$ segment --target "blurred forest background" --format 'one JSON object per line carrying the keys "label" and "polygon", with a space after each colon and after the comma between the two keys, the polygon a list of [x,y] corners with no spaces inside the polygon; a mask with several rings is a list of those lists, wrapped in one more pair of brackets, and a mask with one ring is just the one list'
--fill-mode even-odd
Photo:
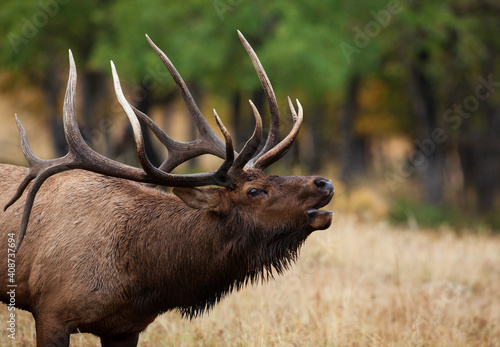
{"label": "blurred forest background", "polygon": [[[0,17],[0,161],[24,164],[13,115],[15,111],[26,126],[35,151],[43,158],[65,155],[65,141],[62,129],[62,103],[68,71],[68,48],[74,53],[78,72],[78,114],[82,132],[92,147],[109,157],[133,164],[135,154],[130,130],[112,91],[109,59],[114,61],[130,101],[153,118],[174,138],[186,140],[197,136],[179,94],[167,71],[144,37],[146,32],[169,57],[188,84],[206,117],[213,125],[211,109],[215,107],[240,147],[253,131],[253,118],[247,100],[252,99],[268,122],[268,109],[262,89],[247,55],[239,41],[236,30],[242,31],[257,53],[274,87],[282,115],[283,133],[289,130],[291,117],[285,97],[298,98],[304,107],[305,122],[294,150],[271,171],[285,173],[323,173],[334,180],[339,207],[369,218],[390,218],[393,222],[433,227],[445,224],[457,230],[500,230],[499,202],[500,182],[500,5],[497,0],[414,1],[404,0],[378,1],[261,1],[227,0],[199,1],[44,0],[34,1],[20,0],[3,3]],[[165,154],[153,140],[148,150],[153,162],[160,163]],[[182,170],[205,170],[206,160],[198,160]]]}

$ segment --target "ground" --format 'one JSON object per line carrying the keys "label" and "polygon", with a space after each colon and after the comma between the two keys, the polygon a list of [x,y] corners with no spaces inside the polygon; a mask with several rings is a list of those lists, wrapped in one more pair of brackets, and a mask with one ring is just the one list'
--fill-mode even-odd
{"label": "ground", "polygon": [[[175,311],[161,316],[141,335],[139,346],[399,346],[500,346],[500,237],[486,234],[466,233],[459,235],[447,230],[433,231],[412,231],[404,227],[395,227],[383,222],[370,223],[357,221],[355,217],[336,214],[331,229],[314,233],[303,247],[300,258],[291,271],[269,283],[249,287],[228,297],[209,314],[191,321],[183,319]],[[9,339],[7,329],[8,311],[4,305],[0,309],[0,346],[32,346],[34,339],[34,325],[30,313],[18,312],[15,344]],[[99,341],[93,336],[80,334],[72,336],[72,346],[97,346]]]}

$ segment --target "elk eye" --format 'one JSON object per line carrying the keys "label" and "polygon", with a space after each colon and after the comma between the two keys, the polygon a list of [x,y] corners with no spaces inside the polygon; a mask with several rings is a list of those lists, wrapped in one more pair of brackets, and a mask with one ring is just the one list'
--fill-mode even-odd
{"label": "elk eye", "polygon": [[252,198],[257,196],[262,191],[256,188],[251,188],[247,193],[248,197]]}

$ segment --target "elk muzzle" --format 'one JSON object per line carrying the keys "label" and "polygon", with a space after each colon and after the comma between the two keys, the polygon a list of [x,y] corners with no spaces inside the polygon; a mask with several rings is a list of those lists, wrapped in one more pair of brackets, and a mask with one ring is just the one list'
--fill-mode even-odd
{"label": "elk muzzle", "polygon": [[316,192],[319,197],[319,201],[315,204],[306,210],[309,225],[315,230],[322,230],[326,229],[331,225],[332,219],[332,212],[325,210],[320,210],[320,208],[324,207],[330,202],[333,197],[334,193],[334,188],[331,180],[322,177],[314,178],[312,183]]}

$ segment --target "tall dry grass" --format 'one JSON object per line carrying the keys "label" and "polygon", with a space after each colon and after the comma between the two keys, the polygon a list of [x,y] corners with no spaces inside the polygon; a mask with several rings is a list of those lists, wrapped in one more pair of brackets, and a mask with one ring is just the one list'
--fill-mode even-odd
{"label": "tall dry grass", "polygon": [[[267,284],[249,287],[228,297],[209,314],[191,321],[182,319],[175,311],[161,316],[141,335],[140,346],[496,346],[500,345],[500,237],[468,234],[458,236],[450,232],[415,232],[395,228],[383,222],[373,224],[357,222],[354,217],[338,216],[330,229],[313,234],[302,249],[301,258],[289,273]],[[19,314],[16,346],[32,346],[34,339],[34,326],[30,314]],[[73,346],[98,346],[98,341],[94,336],[80,334],[72,337]],[[3,326],[0,330],[0,346],[12,345]],[[8,310],[2,305],[0,312],[0,322],[6,322]]]}

